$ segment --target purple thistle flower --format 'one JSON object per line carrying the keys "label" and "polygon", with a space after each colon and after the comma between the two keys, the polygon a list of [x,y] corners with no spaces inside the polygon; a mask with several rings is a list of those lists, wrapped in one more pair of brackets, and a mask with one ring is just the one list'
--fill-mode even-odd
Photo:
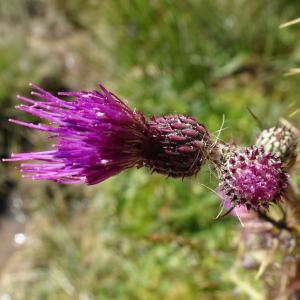
{"label": "purple thistle flower", "polygon": [[17,108],[45,120],[49,121],[50,125],[29,123],[12,119],[10,121],[17,124],[49,133],[51,139],[56,138],[57,142],[53,145],[53,149],[48,151],[27,153],[12,154],[11,158],[4,161],[14,161],[33,160],[39,163],[23,163],[20,167],[24,177],[41,180],[45,179],[67,184],[83,182],[90,185],[98,183],[128,168],[141,164],[142,158],[141,154],[147,133],[147,129],[143,115],[130,109],[123,101],[100,85],[100,91],[62,92],[60,96],[73,97],[73,101],[63,100],[32,84],[31,85],[36,91],[31,92],[31,95],[36,96],[39,100],[18,96],[18,98],[29,105],[20,104]]}
{"label": "purple thistle flower", "polygon": [[284,168],[282,161],[274,155],[270,153],[265,153],[263,149],[254,146],[250,148],[238,148],[232,151],[227,160],[221,165],[220,176],[220,189],[230,200],[233,207],[241,205],[247,207],[247,209],[267,209],[270,203],[276,203],[280,200],[287,186],[287,180],[288,176]]}
{"label": "purple thistle flower", "polygon": [[146,121],[143,114],[131,110],[123,101],[100,85],[100,91],[62,92],[59,96],[71,97],[73,101],[63,100],[32,84],[30,85],[36,90],[30,93],[39,100],[18,96],[19,99],[27,103],[16,106],[16,108],[48,121],[50,125],[28,123],[10,118],[11,122],[48,133],[50,139],[55,138],[57,141],[51,150],[39,152],[12,154],[11,158],[5,159],[3,161],[35,161],[31,163],[22,163],[20,167],[23,177],[40,180],[50,180],[65,184],[84,183],[91,185],[96,184],[128,168],[145,166],[156,172],[174,177],[181,177],[190,176],[197,173],[204,162],[207,155],[206,150],[210,144],[208,132],[205,127],[194,119],[179,115],[153,117]]}

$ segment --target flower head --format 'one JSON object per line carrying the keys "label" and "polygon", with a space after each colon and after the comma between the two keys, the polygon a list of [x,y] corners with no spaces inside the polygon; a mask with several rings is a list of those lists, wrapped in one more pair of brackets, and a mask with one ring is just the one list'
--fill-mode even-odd
{"label": "flower head", "polygon": [[36,90],[31,93],[37,100],[20,96],[17,98],[27,103],[16,106],[21,110],[48,121],[50,125],[27,123],[22,121],[11,119],[11,122],[48,133],[50,138],[56,140],[52,150],[39,152],[12,154],[11,158],[4,161],[35,161],[31,163],[22,163],[20,167],[24,177],[40,180],[50,180],[66,184],[79,183],[96,184],[128,168],[145,166],[156,172],[170,176],[177,177],[190,176],[198,172],[205,159],[205,149],[208,139],[208,134],[206,128],[191,118],[177,115],[150,118],[147,122],[141,113],[131,110],[123,101],[100,85],[100,91],[63,92],[58,95],[72,99],[63,100],[32,84],[30,85]]}
{"label": "flower head", "polygon": [[223,164],[220,171],[220,189],[230,200],[233,206],[243,205],[249,209],[267,209],[270,203],[275,203],[279,201],[284,192],[287,185],[287,174],[284,169],[283,164],[280,159],[270,153],[266,153],[262,148],[254,147],[249,148],[237,148],[233,150],[230,156]]}
{"label": "flower head", "polygon": [[49,133],[51,139],[55,137],[57,141],[53,146],[52,150],[37,152],[13,154],[7,161],[16,161],[31,160],[39,163],[22,163],[20,169],[25,177],[35,179],[46,179],[67,184],[83,182],[90,184],[96,184],[124,170],[140,163],[142,150],[147,130],[143,115],[133,111],[120,99],[100,85],[100,91],[82,92],[59,93],[60,96],[71,97],[73,101],[63,100],[32,84],[31,86],[35,89],[31,94],[40,100],[35,100],[20,96],[17,97],[28,105],[17,105],[18,109],[48,121],[50,125],[29,123],[12,119],[11,122]]}

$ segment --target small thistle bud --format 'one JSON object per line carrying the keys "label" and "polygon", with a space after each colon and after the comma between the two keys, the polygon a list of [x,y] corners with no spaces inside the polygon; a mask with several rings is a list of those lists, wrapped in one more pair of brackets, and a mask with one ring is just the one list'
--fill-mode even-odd
{"label": "small thistle bud", "polygon": [[297,146],[298,138],[290,128],[281,123],[280,122],[278,126],[263,130],[258,137],[256,143],[257,147],[263,147],[266,152],[270,152],[274,154],[280,158],[285,164],[285,165],[289,165],[293,162],[296,157],[296,150]]}
{"label": "small thistle bud", "polygon": [[270,203],[277,203],[281,198],[287,186],[287,173],[285,172],[283,164],[280,159],[271,153],[266,153],[261,147],[259,148],[254,146],[249,148],[235,148],[235,150],[231,152],[230,158],[225,161],[220,167],[220,189],[230,200],[233,207],[242,205],[248,209],[252,209],[256,210],[261,209],[267,209]]}
{"label": "small thistle bud", "polygon": [[144,157],[146,158],[143,164],[147,166],[153,171],[173,177],[179,177],[192,176],[198,172],[205,161],[206,151],[209,139],[209,135],[205,126],[199,123],[193,118],[187,117],[180,115],[170,115],[159,117],[153,116],[147,123],[150,136],[149,143],[145,150]]}

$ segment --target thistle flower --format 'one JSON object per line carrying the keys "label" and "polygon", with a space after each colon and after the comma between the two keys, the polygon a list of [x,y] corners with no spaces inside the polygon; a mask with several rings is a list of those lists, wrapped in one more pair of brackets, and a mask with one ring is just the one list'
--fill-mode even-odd
{"label": "thistle flower", "polygon": [[243,205],[248,209],[260,210],[258,209],[267,209],[271,203],[277,203],[281,198],[287,186],[287,174],[281,161],[281,160],[271,153],[267,153],[261,148],[253,146],[249,148],[237,148],[231,152],[230,158],[224,162],[220,169],[220,190],[230,199],[232,207]]}
{"label": "thistle flower", "polygon": [[266,152],[270,152],[274,154],[280,158],[285,164],[285,165],[289,165],[293,162],[296,157],[296,151],[298,140],[298,138],[294,132],[287,126],[280,122],[277,126],[267,129],[263,130],[258,137],[256,143],[257,146],[262,146]]}
{"label": "thistle flower", "polygon": [[190,176],[198,172],[205,159],[205,146],[208,140],[208,134],[206,128],[193,119],[178,115],[159,117],[153,117],[146,122],[143,114],[131,110],[123,101],[100,85],[100,91],[62,92],[59,96],[72,97],[73,101],[63,100],[32,84],[31,86],[35,89],[31,94],[40,100],[36,100],[20,96],[17,98],[29,104],[17,105],[18,109],[48,121],[50,125],[27,123],[22,121],[11,119],[11,122],[49,133],[51,139],[56,138],[57,142],[53,146],[53,150],[38,152],[13,154],[7,161],[18,161],[31,160],[35,163],[22,163],[20,167],[24,177],[41,180],[45,179],[67,184],[79,183],[96,184],[131,167],[148,167],[153,171],[175,177],[181,177]]}
{"label": "thistle flower", "polygon": [[13,154],[7,161],[15,161],[32,160],[40,163],[23,163],[20,167],[24,177],[35,179],[45,179],[67,184],[83,182],[87,184],[96,184],[126,169],[141,163],[141,154],[147,131],[143,115],[130,109],[123,101],[100,85],[101,90],[88,92],[84,91],[78,92],[67,92],[59,93],[60,96],[72,97],[74,101],[65,101],[32,84],[31,85],[35,90],[31,94],[39,98],[39,101],[20,96],[17,97],[30,105],[17,105],[18,109],[26,112],[50,122],[50,125],[28,123],[12,119],[10,121],[17,124],[49,133],[51,139],[56,137],[57,141],[53,146],[52,150],[40,152]]}

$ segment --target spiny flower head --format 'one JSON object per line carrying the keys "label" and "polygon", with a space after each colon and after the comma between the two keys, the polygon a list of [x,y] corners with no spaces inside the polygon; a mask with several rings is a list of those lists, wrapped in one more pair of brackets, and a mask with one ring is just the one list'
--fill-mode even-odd
{"label": "spiny flower head", "polygon": [[29,105],[22,104],[17,106],[18,109],[48,121],[50,125],[27,123],[22,121],[11,119],[11,122],[49,133],[51,139],[55,137],[57,141],[53,146],[52,150],[40,152],[14,154],[6,161],[15,161],[32,160],[39,163],[23,163],[20,168],[24,177],[35,179],[45,179],[67,184],[83,182],[87,184],[96,184],[128,168],[140,163],[141,159],[141,153],[147,133],[147,128],[145,124],[143,115],[137,112],[133,112],[123,101],[100,85],[100,91],[62,92],[59,96],[71,97],[72,101],[63,100],[32,84],[31,85],[35,90],[31,94],[40,100],[36,100],[20,96],[17,97]]}
{"label": "spiny flower head", "polygon": [[13,154],[7,161],[35,161],[31,163],[22,163],[20,167],[24,177],[40,180],[50,180],[66,184],[81,183],[96,184],[131,167],[148,167],[153,171],[175,177],[181,177],[190,176],[198,172],[205,159],[205,146],[208,142],[208,134],[206,128],[191,118],[177,115],[150,118],[147,122],[141,113],[132,110],[114,94],[108,91],[100,84],[100,91],[63,92],[58,95],[72,99],[63,100],[36,86],[32,85],[35,90],[31,94],[38,99],[33,99],[20,96],[17,97],[26,103],[16,106],[21,110],[48,121],[50,125],[27,123],[22,121],[11,119],[11,122],[48,133],[51,139],[56,139],[52,150],[37,152]]}
{"label": "spiny flower head", "polygon": [[209,145],[209,135],[205,126],[199,123],[193,118],[180,115],[166,115],[168,116],[157,117],[153,116],[147,122],[150,138],[149,140],[150,144],[146,149],[144,154],[145,158],[145,165],[149,167],[153,171],[173,177],[180,177],[191,176],[197,173],[200,169],[206,158]]}
{"label": "spiny flower head", "polygon": [[231,153],[230,158],[226,160],[220,168],[220,189],[231,201],[233,207],[242,205],[249,209],[267,209],[272,202],[275,203],[280,201],[282,195],[283,195],[287,185],[287,174],[285,171],[282,161],[273,154],[271,153],[267,153],[262,149],[254,146],[249,148],[236,148]]}

